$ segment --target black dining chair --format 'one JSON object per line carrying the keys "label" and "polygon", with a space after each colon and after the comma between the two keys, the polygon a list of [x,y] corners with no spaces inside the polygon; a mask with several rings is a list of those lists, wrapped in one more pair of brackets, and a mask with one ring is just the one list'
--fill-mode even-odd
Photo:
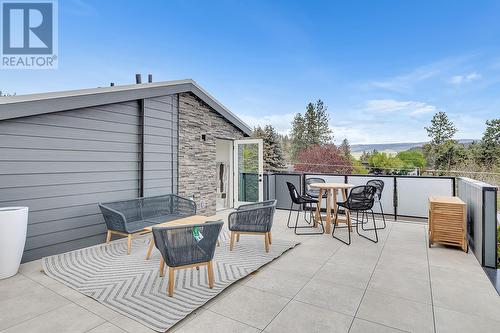
{"label": "black dining chair", "polygon": [[[377,201],[378,203],[380,208],[383,221],[383,227],[378,229],[385,229],[386,227],[386,222],[384,213],[381,201],[385,183],[381,180],[369,180],[366,184],[366,185],[370,185],[376,187],[377,190],[374,198],[376,203]],[[371,229],[364,229],[362,225],[363,230],[373,230]]]}
{"label": "black dining chair", "polygon": [[322,232],[309,232],[301,233],[297,232],[297,229],[314,228],[316,227],[313,225],[298,226],[298,222],[300,213],[300,211],[297,211],[295,226],[291,226],[290,223],[291,214],[293,209],[293,205],[299,205],[299,207],[309,204],[318,204],[318,199],[300,195],[295,186],[291,182],[286,182],[289,192],[291,200],[291,205],[288,218],[287,225],[288,228],[293,228],[295,234],[300,235],[307,235],[324,234],[324,227],[320,213],[320,221],[317,222],[321,225]]}
{"label": "black dining chair", "polygon": [[[311,178],[307,178],[305,181],[305,196],[315,199],[319,199],[320,190],[316,188],[313,188],[309,185],[316,183],[326,183],[326,181],[322,178],[315,177]],[[306,222],[309,224],[313,221],[313,216],[314,212],[313,207],[311,202],[309,206],[310,217],[308,221],[306,214],[304,217]],[[327,192],[323,193],[322,198],[327,198]]]}
{"label": "black dining chair", "polygon": [[[356,212],[355,227],[358,235],[371,241],[377,244],[378,238],[377,229],[374,214],[372,209],[374,204],[374,198],[376,194],[376,187],[369,185],[360,185],[352,188],[346,201],[342,202],[337,202],[338,206],[348,210],[350,212]],[[340,227],[333,223],[332,237],[342,242],[347,245],[351,245],[351,228],[349,224],[344,227]],[[374,230],[375,234],[375,239],[372,239],[364,235],[359,232],[359,225],[365,223],[364,218],[366,214],[367,224],[368,222],[368,213],[371,212],[374,228],[369,230]],[[348,240],[347,242],[335,236],[335,230],[338,228],[347,228],[348,232]],[[362,213],[362,220],[359,222],[359,213]],[[338,210],[337,208],[335,216],[335,221],[337,220]]]}

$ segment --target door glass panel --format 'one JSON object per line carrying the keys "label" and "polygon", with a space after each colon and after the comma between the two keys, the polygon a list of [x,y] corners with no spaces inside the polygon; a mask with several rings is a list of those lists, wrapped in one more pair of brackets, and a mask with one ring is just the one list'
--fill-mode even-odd
{"label": "door glass panel", "polygon": [[256,143],[249,143],[247,144],[238,144],[238,157],[237,161],[238,163],[237,167],[238,173],[238,186],[237,201],[242,202],[259,202],[259,145]]}

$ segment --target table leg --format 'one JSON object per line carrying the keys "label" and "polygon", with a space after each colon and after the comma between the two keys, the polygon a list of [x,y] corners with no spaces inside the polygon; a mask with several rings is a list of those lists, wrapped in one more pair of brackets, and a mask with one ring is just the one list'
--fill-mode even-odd
{"label": "table leg", "polygon": [[327,199],[326,207],[325,232],[326,234],[330,234],[331,232],[331,191],[330,189],[326,189],[327,196],[326,201]]}
{"label": "table leg", "polygon": [[[338,208],[337,203],[337,189],[332,189],[333,195],[333,216],[336,217],[338,215],[337,212]],[[335,225],[338,225],[337,217],[336,219],[335,217],[334,220]]]}

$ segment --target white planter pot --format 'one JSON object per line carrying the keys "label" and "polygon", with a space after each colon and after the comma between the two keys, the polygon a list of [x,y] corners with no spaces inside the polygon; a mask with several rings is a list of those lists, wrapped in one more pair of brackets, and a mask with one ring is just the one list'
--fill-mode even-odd
{"label": "white planter pot", "polygon": [[7,278],[16,274],[19,268],[26,240],[28,216],[28,207],[0,207],[0,279]]}

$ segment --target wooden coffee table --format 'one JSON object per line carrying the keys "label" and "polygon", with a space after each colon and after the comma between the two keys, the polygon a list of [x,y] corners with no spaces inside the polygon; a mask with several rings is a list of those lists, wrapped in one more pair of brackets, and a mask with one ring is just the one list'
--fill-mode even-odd
{"label": "wooden coffee table", "polygon": [[[152,232],[153,227],[162,227],[181,226],[185,226],[205,223],[209,221],[216,221],[223,220],[222,216],[215,215],[211,216],[194,215],[175,220],[167,221],[169,222],[162,223],[147,227],[143,229],[146,232]],[[150,259],[151,253],[154,246],[154,239],[155,238],[151,237],[146,257],[147,260]],[[219,243],[217,240],[217,246]]]}

